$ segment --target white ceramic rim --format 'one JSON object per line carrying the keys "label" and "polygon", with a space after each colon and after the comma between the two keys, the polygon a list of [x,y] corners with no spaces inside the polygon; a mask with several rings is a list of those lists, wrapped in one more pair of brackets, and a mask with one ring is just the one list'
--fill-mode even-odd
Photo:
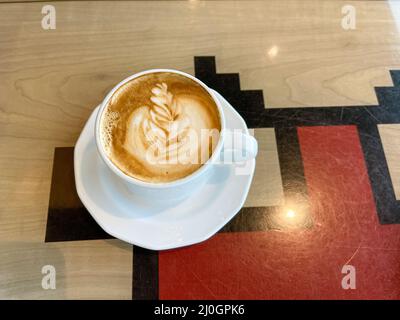
{"label": "white ceramic rim", "polygon": [[[172,69],[149,69],[132,75],[124,79],[120,82],[109,92],[101,103],[96,117],[95,128],[95,140],[98,151],[102,159],[109,168],[117,175],[121,178],[130,183],[144,187],[159,189],[178,186],[186,183],[198,177],[206,171],[219,156],[223,145],[223,132],[225,128],[225,118],[221,104],[219,100],[212,90],[200,80],[191,75],[181,71]],[[197,170],[191,174],[183,178],[165,183],[152,183],[137,179],[126,174],[113,163],[106,154],[103,144],[100,137],[100,122],[102,118],[103,112],[114,93],[123,85],[131,80],[149,73],[159,73],[161,72],[165,72],[178,74],[186,77],[194,81],[204,88],[213,99],[217,107],[219,114],[221,126],[221,133],[217,145],[209,159]]]}

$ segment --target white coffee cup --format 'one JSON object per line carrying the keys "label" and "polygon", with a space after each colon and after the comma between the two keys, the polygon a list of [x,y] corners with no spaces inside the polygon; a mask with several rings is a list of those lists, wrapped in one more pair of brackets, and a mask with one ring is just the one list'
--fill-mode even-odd
{"label": "white coffee cup", "polygon": [[[233,161],[245,161],[256,157],[258,149],[258,145],[255,138],[245,133],[227,131],[226,127],[224,111],[219,100],[211,90],[202,82],[193,76],[189,74],[179,71],[170,69],[152,69],[137,73],[123,80],[114,87],[107,95],[101,104],[97,115],[95,129],[95,138],[98,151],[105,164],[127,187],[132,192],[151,201],[175,201],[180,200],[188,196],[205,183],[212,173],[213,166],[218,165],[230,165],[220,161],[223,152],[229,151],[224,146],[224,142],[229,139],[234,141],[240,138],[241,142],[241,146],[240,150],[234,150],[230,147],[229,152],[242,155],[238,157],[233,157]],[[217,144],[210,158],[197,170],[191,174],[183,178],[171,182],[161,183],[155,183],[143,181],[130,176],[121,171],[109,158],[104,147],[101,136],[101,128],[100,124],[103,113],[108,103],[114,92],[127,82],[144,74],[162,72],[175,73],[191,79],[203,87],[213,99],[218,109],[221,123],[221,133]]]}

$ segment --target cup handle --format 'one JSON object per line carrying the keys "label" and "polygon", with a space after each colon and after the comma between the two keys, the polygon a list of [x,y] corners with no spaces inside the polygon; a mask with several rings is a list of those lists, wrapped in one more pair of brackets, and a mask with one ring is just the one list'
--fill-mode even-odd
{"label": "cup handle", "polygon": [[246,133],[243,133],[242,130],[227,130],[222,132],[224,141],[223,147],[220,154],[218,161],[219,164],[228,164],[247,161],[256,157],[258,152],[258,143],[256,139],[252,136]]}

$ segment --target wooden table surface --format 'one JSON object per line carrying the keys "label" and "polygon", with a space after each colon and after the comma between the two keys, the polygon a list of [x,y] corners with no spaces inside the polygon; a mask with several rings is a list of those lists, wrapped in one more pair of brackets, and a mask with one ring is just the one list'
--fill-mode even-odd
{"label": "wooden table surface", "polygon": [[[0,298],[61,299],[89,298],[94,299],[132,299],[133,247],[118,240],[100,240],[44,243],[46,228],[54,151],[56,147],[70,147],[74,145],[90,113],[101,101],[109,89],[122,79],[141,70],[152,68],[173,68],[194,74],[194,57],[214,56],[218,73],[239,73],[241,90],[263,90],[265,108],[364,106],[379,104],[374,87],[394,86],[388,70],[400,69],[400,3],[383,1],[294,0],[240,1],[56,1],[51,3],[56,9],[56,30],[43,30],[41,26],[43,1],[4,1],[0,3],[0,290]],[[255,134],[261,144],[255,179],[245,207],[273,206],[283,202],[284,198],[274,128],[256,128]],[[380,124],[379,130],[396,196],[400,200],[400,124]],[[41,286],[41,267],[48,264],[57,266],[57,290],[43,290]],[[342,14],[341,9],[346,3],[356,7],[357,21],[356,30],[344,30],[341,25]]]}

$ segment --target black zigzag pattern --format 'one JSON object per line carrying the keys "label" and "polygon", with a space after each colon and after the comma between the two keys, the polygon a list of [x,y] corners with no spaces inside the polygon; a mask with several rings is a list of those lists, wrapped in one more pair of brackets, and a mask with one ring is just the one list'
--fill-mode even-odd
{"label": "black zigzag pattern", "polygon": [[298,146],[296,127],[305,126],[353,125],[357,126],[376,203],[380,224],[389,224],[400,223],[400,201],[396,200],[394,191],[377,126],[381,124],[387,124],[400,123],[400,108],[397,103],[400,99],[400,71],[391,71],[394,87],[377,87],[376,92],[379,104],[375,106],[312,107],[302,108],[279,108],[265,109],[262,90],[240,90],[239,75],[235,73],[229,74],[216,74],[215,57],[195,57],[195,68],[196,76],[208,85],[221,93],[236,109],[243,117],[251,128],[263,128],[271,127],[275,128],[284,189],[285,195],[306,197],[306,188],[300,153]]}
{"label": "black zigzag pattern", "polygon": [[[400,223],[400,202],[396,200],[377,126],[381,124],[400,123],[400,109],[397,105],[400,97],[400,71],[391,71],[394,86],[375,88],[379,103],[375,106],[350,107],[329,107],[265,109],[262,90],[241,90],[238,73],[226,74],[216,74],[215,57],[195,57],[195,75],[212,88],[220,92],[236,109],[243,117],[251,128],[271,127],[275,129],[284,193],[286,202],[293,202],[304,209],[305,218],[301,228],[310,227],[312,223],[308,210],[308,197],[296,127],[322,125],[357,125],[376,203],[380,222],[385,224]],[[55,153],[45,242],[111,238],[95,222],[79,200],[76,191],[73,170],[73,148],[56,148]],[[159,295],[158,288],[158,252],[138,248],[134,247],[134,261],[132,294],[135,299],[157,299]],[[243,208],[229,224],[219,232],[258,231],[282,227],[278,220],[282,207],[261,207],[259,208]]]}

